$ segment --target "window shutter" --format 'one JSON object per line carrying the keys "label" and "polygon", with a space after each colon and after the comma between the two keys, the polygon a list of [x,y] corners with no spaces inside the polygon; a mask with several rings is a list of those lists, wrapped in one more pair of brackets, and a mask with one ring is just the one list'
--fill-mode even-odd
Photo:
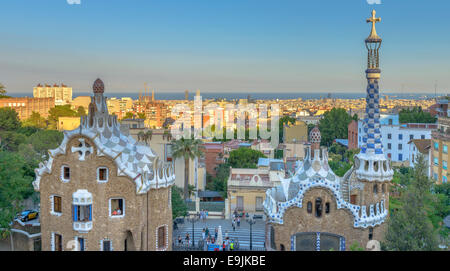
{"label": "window shutter", "polygon": [[74,216],[73,215],[74,221],[78,221],[78,206],[73,206],[73,210]]}
{"label": "window shutter", "polygon": [[92,221],[92,205],[89,205],[89,221]]}

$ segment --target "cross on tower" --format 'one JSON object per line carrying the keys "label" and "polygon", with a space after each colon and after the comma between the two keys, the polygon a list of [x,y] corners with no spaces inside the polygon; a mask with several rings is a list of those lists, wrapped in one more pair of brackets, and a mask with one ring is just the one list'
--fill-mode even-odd
{"label": "cross on tower", "polygon": [[73,152],[80,152],[79,160],[81,161],[85,161],[85,159],[87,152],[92,153],[93,153],[93,147],[89,146],[88,148],[87,143],[86,143],[84,138],[80,138],[79,141],[81,144],[81,146],[79,147],[72,147],[71,150]]}
{"label": "cross on tower", "polygon": [[381,18],[376,18],[376,12],[374,9],[372,12],[372,18],[367,19],[366,22],[369,23],[371,22],[372,24],[372,29],[371,36],[377,36],[375,25],[377,22],[381,22]]}

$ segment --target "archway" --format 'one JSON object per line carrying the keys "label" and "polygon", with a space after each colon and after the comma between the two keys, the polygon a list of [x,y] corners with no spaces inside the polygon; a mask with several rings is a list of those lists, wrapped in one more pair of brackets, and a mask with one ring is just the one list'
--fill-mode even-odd
{"label": "archway", "polygon": [[124,251],[135,251],[136,249],[134,243],[133,235],[132,235],[131,231],[127,231],[126,237],[124,241]]}
{"label": "archway", "polygon": [[345,238],[336,234],[320,232],[305,232],[303,233],[298,233],[294,234],[291,238],[291,243],[292,245],[291,250],[300,251],[328,251],[332,250],[337,251],[345,250]]}

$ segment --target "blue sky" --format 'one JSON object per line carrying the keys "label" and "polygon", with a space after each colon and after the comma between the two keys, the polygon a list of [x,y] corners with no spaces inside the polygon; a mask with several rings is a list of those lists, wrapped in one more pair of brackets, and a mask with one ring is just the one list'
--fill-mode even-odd
{"label": "blue sky", "polygon": [[370,32],[370,25],[365,22],[374,7],[383,21],[377,25],[378,34],[384,39],[381,59],[382,77],[381,88],[386,91],[401,92],[402,84],[405,92],[434,93],[434,83],[438,82],[439,93],[450,90],[450,0],[382,0],[382,5],[370,5],[364,0],[269,0],[189,0],[184,1],[114,0],[81,0],[81,5],[69,5],[66,0],[15,0],[0,2],[2,21],[0,25],[0,80],[10,92],[30,92],[37,83],[64,83],[72,86],[75,92],[89,91],[94,80],[99,77],[105,81],[108,92],[138,92],[146,82],[157,91],[179,91],[200,89],[205,92],[364,92],[366,83],[364,76],[366,52],[363,42]]}

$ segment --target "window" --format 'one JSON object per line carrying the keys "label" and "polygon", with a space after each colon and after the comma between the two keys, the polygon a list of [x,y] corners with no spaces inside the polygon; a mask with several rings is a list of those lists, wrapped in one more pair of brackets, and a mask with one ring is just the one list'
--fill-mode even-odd
{"label": "window", "polygon": [[447,154],[448,153],[448,149],[447,145],[443,145],[443,153]]}
{"label": "window", "polygon": [[113,217],[122,217],[125,215],[124,200],[122,199],[110,199],[110,216]]}
{"label": "window", "polygon": [[351,195],[350,198],[350,203],[355,205],[357,201],[357,195]]}
{"label": "window", "polygon": [[328,214],[330,213],[330,204],[328,201],[325,205],[325,213]]}
{"label": "window", "polygon": [[438,158],[436,157],[432,160],[434,161],[434,165],[437,166],[439,165],[438,160]]}
{"label": "window", "polygon": [[312,212],[312,204],[313,203],[309,202],[307,204],[307,212],[311,214]]}
{"label": "window", "polygon": [[391,150],[391,146],[392,148],[391,144],[392,143],[388,143],[388,149]]}
{"label": "window", "polygon": [[442,163],[443,165],[442,166],[444,170],[447,170],[447,161],[443,160]]}
{"label": "window", "polygon": [[434,148],[435,150],[439,150],[439,143],[438,142],[434,142]]}
{"label": "window", "polygon": [[85,239],[83,238],[77,237],[79,246],[79,251],[85,251]]}
{"label": "window", "polygon": [[387,155],[390,160],[392,158],[392,154],[391,153],[387,153],[389,154]]}
{"label": "window", "polygon": [[166,162],[171,162],[173,160],[172,155],[172,144],[165,144],[165,157]]}
{"label": "window", "polygon": [[59,196],[52,196],[52,213],[57,214],[61,214],[62,212],[62,198]]}
{"label": "window", "polygon": [[108,168],[104,167],[101,167],[97,169],[97,181],[102,182],[107,182],[108,180]]}
{"label": "window", "polygon": [[442,181],[443,183],[447,183],[447,177],[445,176],[443,176]]}
{"label": "window", "polygon": [[87,222],[92,221],[92,205],[73,205],[73,221],[76,222]]}
{"label": "window", "polygon": [[53,242],[52,247],[53,251],[63,251],[62,240],[62,235],[55,233],[53,233]]}
{"label": "window", "polygon": [[387,139],[392,139],[392,134],[390,133],[388,133],[387,137],[389,138]]}
{"label": "window", "polygon": [[317,198],[315,202],[315,213],[316,217],[320,218],[322,215],[322,200],[321,198]]}
{"label": "window", "polygon": [[112,247],[111,240],[105,239],[107,240],[102,240],[101,243],[101,247],[102,251],[112,251]]}
{"label": "window", "polygon": [[160,250],[166,250],[167,248],[167,239],[166,235],[167,231],[166,230],[166,226],[160,226],[157,230],[157,241],[158,241],[157,245],[157,249]]}
{"label": "window", "polygon": [[369,229],[369,237],[368,235],[369,240],[372,240],[373,238],[373,229],[371,226]]}
{"label": "window", "polygon": [[398,144],[398,150],[402,150],[402,144]]}
{"label": "window", "polygon": [[399,154],[398,156],[398,160],[401,161],[403,161],[403,157],[402,154]]}
{"label": "window", "polygon": [[411,134],[410,136],[410,140],[413,140],[414,139],[414,135]]}
{"label": "window", "polygon": [[402,140],[403,139],[403,135],[401,134],[399,134],[398,137],[399,140]]}
{"label": "window", "polygon": [[62,166],[61,171],[61,178],[63,182],[67,182],[70,181],[70,167],[66,166]]}
{"label": "window", "polygon": [[377,184],[374,184],[373,187],[373,193],[376,194],[378,193]]}
{"label": "window", "polygon": [[438,180],[438,175],[439,174],[435,173],[433,175],[434,180]]}
{"label": "window", "polygon": [[258,211],[263,211],[263,198],[261,197],[256,197],[255,200],[256,201],[255,204],[255,210]]}
{"label": "window", "polygon": [[425,139],[425,135],[421,135],[421,139]]}
{"label": "window", "polygon": [[388,122],[389,125],[393,125],[393,119],[389,119]]}

